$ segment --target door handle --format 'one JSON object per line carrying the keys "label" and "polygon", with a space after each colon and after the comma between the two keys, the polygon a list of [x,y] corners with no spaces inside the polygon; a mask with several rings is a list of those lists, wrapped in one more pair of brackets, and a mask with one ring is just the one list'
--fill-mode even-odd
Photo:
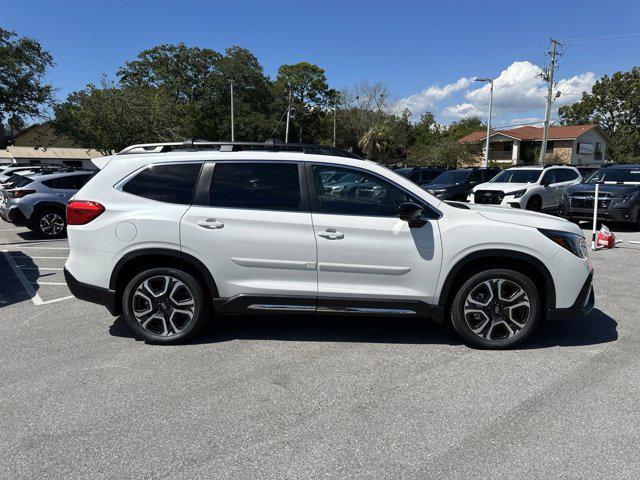
{"label": "door handle", "polygon": [[216,220],[214,219],[208,219],[204,220],[201,220],[197,221],[197,225],[203,228],[212,230],[219,229],[220,229],[224,227],[224,223]]}
{"label": "door handle", "polygon": [[318,235],[321,237],[332,240],[343,239],[345,236],[345,234],[341,232],[334,228],[331,228],[318,232]]}

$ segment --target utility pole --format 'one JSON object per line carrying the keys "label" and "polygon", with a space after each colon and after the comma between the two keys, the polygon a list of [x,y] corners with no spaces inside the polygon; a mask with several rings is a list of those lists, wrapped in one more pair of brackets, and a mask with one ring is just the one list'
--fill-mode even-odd
{"label": "utility pole", "polygon": [[335,148],[336,144],[336,133],[337,113],[337,105],[338,104],[334,105],[333,126],[333,145]]}
{"label": "utility pole", "polygon": [[551,55],[551,64],[546,75],[546,79],[548,83],[548,89],[546,103],[545,116],[541,149],[539,158],[539,162],[542,166],[545,161],[548,135],[548,131],[550,119],[551,107],[553,92],[554,76],[556,57],[556,52],[557,46],[562,44],[556,40],[550,39],[552,48]]}
{"label": "utility pole", "polygon": [[475,81],[482,82],[488,82],[490,85],[490,92],[489,113],[488,118],[486,140],[485,149],[483,163],[483,167],[487,168],[489,159],[490,139],[491,132],[492,112],[493,93],[494,79],[492,78],[476,78]]}
{"label": "utility pole", "polygon": [[287,112],[286,124],[285,139],[285,143],[288,143],[289,139],[290,116],[291,112],[291,109],[292,91],[290,87],[289,92],[289,96]]}
{"label": "utility pole", "polygon": [[234,142],[235,140],[234,118],[234,80],[229,80],[230,86],[231,105],[230,103],[231,110],[231,141]]}

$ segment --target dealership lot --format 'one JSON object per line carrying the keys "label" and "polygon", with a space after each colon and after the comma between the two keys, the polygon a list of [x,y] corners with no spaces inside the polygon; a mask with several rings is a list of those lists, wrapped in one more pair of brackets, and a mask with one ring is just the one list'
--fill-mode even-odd
{"label": "dealership lot", "polygon": [[133,339],[122,319],[113,319],[104,308],[75,300],[64,285],[62,270],[69,246],[65,240],[39,241],[25,230],[0,222],[0,432],[0,478],[387,478],[636,478],[640,467],[640,314],[637,307],[640,247],[627,242],[640,239],[640,232],[624,231],[617,234],[624,241],[618,250],[594,252],[596,309],[586,318],[543,325],[525,346],[515,351],[477,351],[461,345],[454,334],[441,327],[403,319],[303,318],[228,318],[219,320],[204,337],[187,346],[151,346]]}

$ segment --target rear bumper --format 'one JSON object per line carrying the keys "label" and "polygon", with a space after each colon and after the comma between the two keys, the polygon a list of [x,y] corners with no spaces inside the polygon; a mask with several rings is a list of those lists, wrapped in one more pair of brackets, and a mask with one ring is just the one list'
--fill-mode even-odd
{"label": "rear bumper", "polygon": [[16,225],[21,226],[27,225],[28,219],[24,215],[21,210],[17,207],[12,207],[8,208],[2,207],[0,209],[0,218],[7,222],[12,223]]}
{"label": "rear bumper", "polygon": [[83,283],[74,278],[72,274],[65,268],[64,271],[65,280],[70,291],[78,299],[105,306],[114,317],[120,313],[115,303],[115,291]]}
{"label": "rear bumper", "polygon": [[583,316],[590,312],[594,307],[595,301],[595,297],[592,284],[593,272],[590,272],[573,305],[568,308],[558,308],[548,309],[547,318],[551,320],[560,320],[570,318]]}

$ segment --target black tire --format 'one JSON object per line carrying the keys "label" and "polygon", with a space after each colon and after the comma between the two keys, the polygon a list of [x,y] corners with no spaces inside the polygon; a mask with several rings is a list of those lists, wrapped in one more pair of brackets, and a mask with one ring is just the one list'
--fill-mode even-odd
{"label": "black tire", "polygon": [[[516,271],[507,269],[490,269],[475,274],[465,281],[457,292],[451,304],[451,319],[453,327],[465,344],[473,347],[491,349],[502,349],[511,348],[526,340],[538,323],[541,313],[540,295],[536,286],[530,278]],[[485,308],[479,304],[488,298],[489,302]],[[500,294],[496,296],[496,287],[500,289]],[[514,296],[510,298],[509,293],[513,292]],[[504,301],[502,297],[509,298]],[[477,311],[482,310],[482,314]]]}
{"label": "black tire", "polygon": [[[210,308],[201,284],[189,273],[173,268],[154,268],[142,272],[131,279],[128,283],[123,294],[123,311],[126,322],[137,337],[148,342],[162,344],[173,344],[182,343],[197,335],[205,325],[208,319]],[[152,310],[146,314],[141,314],[146,308],[147,302]],[[192,305],[184,305],[190,297],[193,301]],[[165,277],[169,278],[165,289],[163,281]],[[191,312],[190,317],[188,313],[173,313],[176,312]],[[146,296],[149,302],[142,297]]]}
{"label": "black tire", "polygon": [[66,216],[64,210],[53,208],[55,209],[44,209],[37,212],[31,222],[31,228],[38,237],[43,238],[60,238],[66,236]]}
{"label": "black tire", "polygon": [[542,200],[540,196],[536,195],[535,195],[529,199],[526,206],[526,209],[538,212],[542,212]]}

